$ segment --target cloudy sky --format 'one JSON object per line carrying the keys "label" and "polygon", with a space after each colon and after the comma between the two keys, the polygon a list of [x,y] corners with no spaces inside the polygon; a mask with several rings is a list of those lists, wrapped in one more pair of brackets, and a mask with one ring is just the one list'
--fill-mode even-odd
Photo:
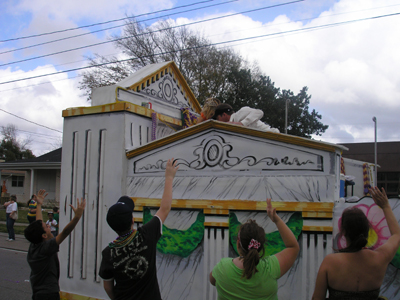
{"label": "cloudy sky", "polygon": [[[338,143],[374,142],[374,124],[371,118],[376,117],[378,126],[378,141],[400,141],[400,111],[400,0],[307,0],[303,1],[277,0],[241,0],[237,1],[221,0],[152,0],[145,2],[138,0],[80,0],[60,1],[37,0],[6,0],[0,3],[0,126],[17,125],[19,138],[24,139],[30,136],[34,141],[29,145],[35,155],[41,155],[60,146],[63,126],[62,110],[71,107],[90,105],[77,87],[81,78],[79,72],[70,72],[24,80],[28,78],[83,67],[87,64],[84,57],[96,53],[104,55],[118,55],[119,51],[110,43],[87,48],[82,46],[104,42],[112,34],[119,33],[122,27],[108,28],[123,25],[121,21],[86,27],[88,25],[121,19],[127,16],[151,13],[138,20],[169,16],[176,24],[187,24],[220,16],[240,13],[234,16],[187,26],[201,32],[213,42],[227,42],[239,39],[262,36],[257,38],[223,44],[232,47],[250,61],[257,61],[265,74],[271,77],[277,87],[297,92],[304,86],[308,86],[311,97],[311,109],[316,109],[322,116],[322,122],[330,127],[319,139],[327,142]],[[52,55],[47,55],[79,47],[83,49]],[[63,31],[55,34],[42,35],[53,31]],[[157,20],[145,21],[149,25]],[[279,7],[267,8],[282,3]],[[75,35],[80,37],[63,39]],[[56,42],[50,42],[58,39],[64,40]]]}

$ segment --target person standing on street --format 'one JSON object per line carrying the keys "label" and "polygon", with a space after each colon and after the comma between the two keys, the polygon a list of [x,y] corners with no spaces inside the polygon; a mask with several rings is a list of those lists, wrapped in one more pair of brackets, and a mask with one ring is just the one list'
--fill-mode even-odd
{"label": "person standing on street", "polygon": [[18,209],[16,201],[17,201],[16,195],[11,195],[10,200],[10,201],[5,203],[4,205],[6,208],[6,224],[9,237],[8,237],[7,241],[11,241],[9,242],[15,241],[15,237],[14,226],[15,221],[18,217]]}

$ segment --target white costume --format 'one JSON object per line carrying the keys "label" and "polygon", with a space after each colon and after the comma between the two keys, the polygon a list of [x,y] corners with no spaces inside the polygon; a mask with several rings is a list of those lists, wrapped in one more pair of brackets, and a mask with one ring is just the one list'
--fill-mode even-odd
{"label": "white costume", "polygon": [[273,128],[261,121],[260,120],[263,116],[264,115],[263,111],[245,106],[235,113],[232,114],[230,118],[230,122],[240,122],[246,127],[260,130],[272,132],[279,133],[279,129]]}

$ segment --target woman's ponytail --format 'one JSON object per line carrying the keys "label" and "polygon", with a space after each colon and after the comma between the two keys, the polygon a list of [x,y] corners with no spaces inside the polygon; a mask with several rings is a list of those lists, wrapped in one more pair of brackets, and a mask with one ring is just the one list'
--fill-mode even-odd
{"label": "woman's ponytail", "polygon": [[265,233],[264,229],[259,226],[254,220],[250,220],[244,224],[240,227],[238,236],[239,240],[239,244],[240,248],[239,253],[242,253],[243,263],[244,270],[243,271],[242,278],[250,279],[254,274],[258,272],[257,267],[261,257],[264,255],[265,251],[264,245],[265,243]]}

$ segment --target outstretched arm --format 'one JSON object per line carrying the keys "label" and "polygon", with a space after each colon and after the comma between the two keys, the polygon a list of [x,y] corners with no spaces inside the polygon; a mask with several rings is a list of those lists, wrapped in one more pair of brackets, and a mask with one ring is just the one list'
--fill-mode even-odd
{"label": "outstretched arm", "polygon": [[280,252],[276,254],[278,260],[280,265],[281,272],[280,276],[282,276],[291,268],[295,261],[300,250],[299,245],[293,233],[281,218],[276,214],[276,208],[272,207],[271,199],[269,197],[267,200],[267,211],[268,215],[271,219],[276,225],[284,243],[286,248]]}
{"label": "outstretched arm", "polygon": [[48,195],[44,189],[40,189],[37,195],[35,195],[35,200],[37,203],[36,220],[43,220],[42,211],[42,205],[46,196]]}
{"label": "outstretched arm", "polygon": [[77,208],[74,208],[71,204],[70,206],[74,212],[74,216],[72,220],[66,225],[60,234],[56,236],[56,241],[58,245],[62,243],[65,239],[72,231],[75,227],[82,216],[86,203],[86,202],[85,198],[84,200],[82,197],[80,202],[78,198],[77,201]]}
{"label": "outstretched arm", "polygon": [[161,220],[163,224],[168,215],[171,209],[172,197],[172,188],[173,180],[177,171],[179,167],[176,166],[178,162],[174,162],[174,158],[168,160],[165,173],[165,183],[164,190],[159,210],[158,210],[156,214]]}
{"label": "outstretched arm", "polygon": [[383,254],[386,263],[388,263],[392,260],[396,253],[399,247],[400,243],[400,227],[395,216],[394,215],[389,203],[385,190],[384,191],[383,187],[381,192],[378,187],[372,187],[369,191],[375,203],[382,209],[386,219],[391,236],[385,244],[379,247],[376,251]]}

